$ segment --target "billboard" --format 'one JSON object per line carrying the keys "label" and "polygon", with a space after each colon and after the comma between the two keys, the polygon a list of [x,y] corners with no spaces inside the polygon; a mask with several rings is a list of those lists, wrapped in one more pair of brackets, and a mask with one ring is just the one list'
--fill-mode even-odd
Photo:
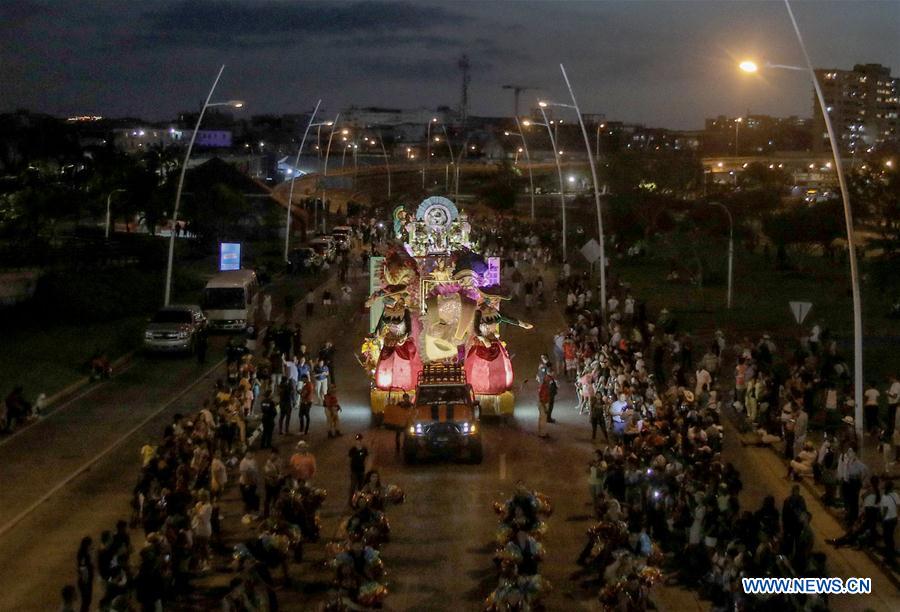
{"label": "billboard", "polygon": [[232,132],[229,130],[204,130],[202,129],[197,131],[196,146],[200,147],[221,148],[230,148],[232,145]]}
{"label": "billboard", "polygon": [[[380,272],[384,256],[373,256],[369,258],[370,274],[370,281],[369,296],[373,295],[381,286]],[[372,301],[369,316],[369,329],[370,333],[374,333],[381,318],[384,308],[384,299],[380,297]]]}
{"label": "billboard", "polygon": [[219,271],[233,271],[241,269],[241,243],[224,243],[220,243],[219,256]]}

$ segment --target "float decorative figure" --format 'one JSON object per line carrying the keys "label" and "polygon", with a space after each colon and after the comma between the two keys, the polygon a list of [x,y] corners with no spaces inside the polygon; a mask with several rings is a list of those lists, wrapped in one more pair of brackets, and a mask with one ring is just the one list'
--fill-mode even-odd
{"label": "float decorative figure", "polygon": [[[467,217],[447,198],[435,196],[421,201],[413,214],[398,206],[392,212],[395,245],[372,266],[370,285],[373,289],[367,304],[374,311],[372,328],[362,347],[360,362],[370,374],[372,381],[370,403],[374,415],[382,415],[385,405],[398,402],[403,393],[414,395],[418,375],[424,364],[436,362],[455,363],[463,366],[484,414],[512,415],[514,405],[512,364],[504,342],[500,338],[500,323],[508,323],[530,330],[531,324],[501,315],[499,306],[506,299],[499,285],[500,258],[485,258],[478,254]],[[377,308],[384,310],[376,321]]]}

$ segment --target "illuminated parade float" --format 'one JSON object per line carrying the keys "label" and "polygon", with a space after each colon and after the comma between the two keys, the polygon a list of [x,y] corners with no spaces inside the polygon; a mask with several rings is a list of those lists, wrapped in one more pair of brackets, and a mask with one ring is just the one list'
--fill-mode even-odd
{"label": "illuminated parade float", "polygon": [[370,401],[373,414],[380,418],[387,405],[397,403],[405,392],[414,400],[417,382],[425,364],[438,363],[461,366],[481,408],[481,415],[512,415],[514,406],[512,365],[504,342],[500,338],[500,324],[504,322],[530,329],[532,325],[500,314],[500,304],[505,300],[500,287],[500,258],[478,255],[466,215],[458,211],[454,203],[444,197],[430,197],[423,201],[412,215],[401,205],[393,211],[393,231],[396,241],[384,256],[370,259],[370,333],[363,344],[361,361],[372,378]]}

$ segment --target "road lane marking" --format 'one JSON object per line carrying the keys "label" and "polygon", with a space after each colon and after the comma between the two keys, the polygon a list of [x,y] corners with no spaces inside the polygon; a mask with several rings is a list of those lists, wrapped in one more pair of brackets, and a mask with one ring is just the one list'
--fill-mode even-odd
{"label": "road lane marking", "polygon": [[[20,428],[0,441],[0,447],[6,444],[20,435],[45,422],[71,405],[110,383],[112,379],[107,379],[96,384],[87,386],[88,388],[61,404],[57,407],[28,425]],[[133,359],[124,367],[119,369],[115,374],[114,378],[131,369],[135,364]]]}
{"label": "road lane marking", "polygon": [[499,470],[500,474],[499,473],[500,480],[505,480],[507,476],[506,457],[506,453],[501,453],[500,456],[499,466]]}
{"label": "road lane marking", "polygon": [[200,377],[190,384],[114,442],[93,458],[89,460],[56,485],[40,498],[0,528],[0,538],[41,505],[83,473],[88,470],[94,465],[141,429],[189,392],[198,384],[206,379],[225,362],[224,357],[214,365]]}

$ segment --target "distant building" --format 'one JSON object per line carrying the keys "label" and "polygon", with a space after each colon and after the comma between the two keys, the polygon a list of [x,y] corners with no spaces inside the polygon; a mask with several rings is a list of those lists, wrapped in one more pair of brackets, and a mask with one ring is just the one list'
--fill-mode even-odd
{"label": "distant building", "polygon": [[[890,68],[877,64],[856,64],[852,70],[828,69],[816,69],[816,75],[821,85],[826,106],[842,151],[851,155],[872,152],[886,144],[896,144],[898,140],[898,115],[900,111],[900,78],[892,77]],[[813,150],[818,152],[830,148],[823,116],[814,92],[813,97]]]}
{"label": "distant building", "polygon": [[775,151],[808,151],[811,147],[811,120],[793,116],[782,118],[765,115],[748,115],[741,117],[728,117],[723,115],[706,119],[704,129],[700,136],[702,152],[706,155],[759,155],[771,153]]}

